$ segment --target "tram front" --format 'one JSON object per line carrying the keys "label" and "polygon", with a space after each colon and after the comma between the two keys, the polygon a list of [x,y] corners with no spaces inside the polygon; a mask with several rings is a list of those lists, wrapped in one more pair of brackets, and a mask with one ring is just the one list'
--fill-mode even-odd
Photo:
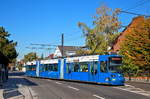
{"label": "tram front", "polygon": [[110,84],[115,85],[124,85],[125,79],[123,75],[121,70],[122,62],[122,57],[121,56],[117,57],[119,56],[115,57],[117,56],[113,57],[109,57],[108,62],[108,69],[110,76]]}

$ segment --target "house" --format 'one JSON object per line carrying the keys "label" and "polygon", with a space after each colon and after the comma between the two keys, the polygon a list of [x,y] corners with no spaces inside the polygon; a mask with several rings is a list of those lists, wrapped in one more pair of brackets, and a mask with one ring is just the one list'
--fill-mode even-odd
{"label": "house", "polygon": [[[69,56],[76,55],[76,51],[79,50],[80,47],[78,46],[63,46],[63,55],[64,57]],[[53,56],[54,58],[61,57],[62,57],[62,46],[57,46],[54,52]]]}
{"label": "house", "polygon": [[129,28],[133,28],[137,27],[137,24],[144,20],[144,17],[143,16],[139,16],[134,18],[133,18],[132,22],[125,28],[115,41],[115,42],[112,47],[111,51],[114,52],[118,52],[120,50],[122,41],[125,40],[125,36],[129,34],[131,29]]}

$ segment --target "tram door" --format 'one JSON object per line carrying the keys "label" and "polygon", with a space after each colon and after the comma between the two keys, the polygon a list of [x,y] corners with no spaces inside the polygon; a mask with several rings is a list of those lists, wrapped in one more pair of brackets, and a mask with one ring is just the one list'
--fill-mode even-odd
{"label": "tram door", "polygon": [[100,70],[99,77],[99,82],[104,83],[108,82],[109,81],[108,74],[107,60],[108,59],[102,58],[101,57],[99,62],[100,66]]}
{"label": "tram door", "polygon": [[66,63],[66,75],[67,73],[66,78],[68,79],[72,79],[72,74],[71,76],[72,72],[72,66],[73,64],[72,63],[68,63],[67,65]]}
{"label": "tram door", "polygon": [[98,80],[98,74],[99,76],[98,69],[98,62],[94,61],[90,63],[90,81],[95,82],[99,81]]}

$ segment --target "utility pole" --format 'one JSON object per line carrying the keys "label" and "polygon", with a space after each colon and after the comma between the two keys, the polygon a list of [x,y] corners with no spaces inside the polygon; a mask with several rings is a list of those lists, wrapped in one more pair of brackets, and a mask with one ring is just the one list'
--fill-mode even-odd
{"label": "utility pole", "polygon": [[61,48],[62,55],[62,59],[64,56],[64,34],[62,33],[61,43],[63,44],[61,44],[62,50]]}
{"label": "utility pole", "polygon": [[60,78],[63,79],[64,79],[64,34],[62,32],[61,41],[61,50],[62,56],[61,60],[60,73]]}

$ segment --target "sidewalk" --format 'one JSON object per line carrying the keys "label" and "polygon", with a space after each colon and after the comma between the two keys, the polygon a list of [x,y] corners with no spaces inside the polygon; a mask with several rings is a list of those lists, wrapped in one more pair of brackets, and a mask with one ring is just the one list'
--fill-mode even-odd
{"label": "sidewalk", "polygon": [[8,81],[4,84],[3,85],[3,86],[0,90],[0,99],[38,99],[38,97],[33,97],[33,93],[34,93],[32,89],[29,87],[37,84],[32,83],[30,84],[29,82],[31,81],[29,81],[22,76],[14,76],[10,75]]}
{"label": "sidewalk", "polygon": [[3,99],[3,89],[0,89],[0,99]]}

